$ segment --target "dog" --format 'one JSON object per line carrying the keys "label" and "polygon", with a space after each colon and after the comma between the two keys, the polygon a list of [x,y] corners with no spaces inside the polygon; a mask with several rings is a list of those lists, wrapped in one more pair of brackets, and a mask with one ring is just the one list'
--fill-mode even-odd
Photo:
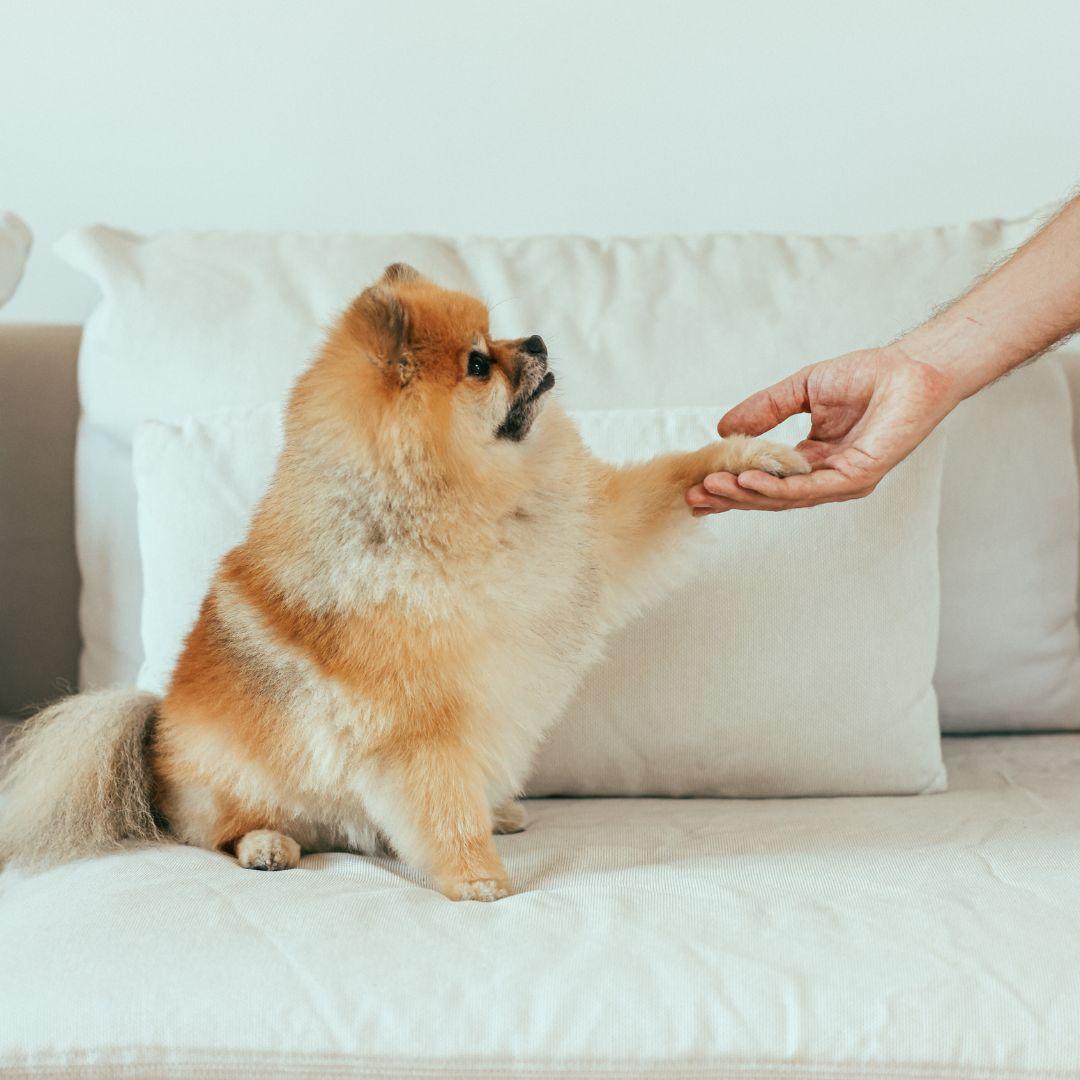
{"label": "dog", "polygon": [[698,529],[683,494],[711,472],[759,469],[782,476],[810,471],[805,459],[791,448],[740,436],[619,468],[597,461],[550,393],[555,381],[541,337],[493,341],[482,301],[438,286],[404,264],[394,264],[348,307],[292,391],[286,414],[284,449],[245,539],[222,560],[162,699],[126,690],[80,694],[52,707],[27,724],[8,768],[0,857],[29,864],[71,859],[135,840],[172,839],[233,854],[241,867],[272,871],[297,867],[302,850],[390,851],[422,870],[450,899],[491,901],[512,892],[492,835],[524,828],[519,796],[538,745],[611,632],[678,579],[679,546]]}

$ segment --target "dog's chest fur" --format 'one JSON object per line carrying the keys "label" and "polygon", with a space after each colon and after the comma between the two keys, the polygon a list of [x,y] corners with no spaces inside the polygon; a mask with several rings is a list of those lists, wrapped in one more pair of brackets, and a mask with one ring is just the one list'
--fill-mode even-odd
{"label": "dog's chest fur", "polygon": [[[438,715],[442,701],[454,700],[466,738],[483,745],[492,803],[513,795],[522,785],[538,741],[565,706],[584,669],[599,655],[598,583],[589,476],[576,439],[563,444],[553,438],[545,448],[544,467],[517,503],[478,533],[463,527],[460,542],[434,549],[403,530],[393,512],[376,514],[377,499],[339,476],[325,476],[317,486],[306,479],[305,521],[313,527],[273,569],[274,588],[326,622],[327,629],[306,641],[268,632],[266,617],[226,579],[219,579],[216,591],[222,613],[242,653],[274,674],[279,730],[291,745],[292,782],[311,793],[355,781],[368,752],[402,728],[426,725],[425,708]],[[332,635],[332,665],[317,652]]]}

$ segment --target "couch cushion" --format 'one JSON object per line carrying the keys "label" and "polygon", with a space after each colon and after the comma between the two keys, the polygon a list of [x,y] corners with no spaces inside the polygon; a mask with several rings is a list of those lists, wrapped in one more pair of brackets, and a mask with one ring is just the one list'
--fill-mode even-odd
{"label": "couch cushion", "polygon": [[[970,732],[1080,728],[1080,657],[1076,617],[1078,496],[1075,462],[1058,451],[1043,455],[1050,446],[1071,448],[1072,402],[1061,358],[1076,366],[1077,352],[1067,350],[1016,372],[961,404],[947,422],[949,448],[942,490],[940,533],[942,619],[935,684],[939,695],[943,731]],[[1030,434],[1036,430],[1043,449],[1031,456]],[[1023,473],[1012,471],[1023,460]]]}
{"label": "couch cushion", "polygon": [[395,861],[336,854],[306,856],[300,869],[279,873],[244,871],[226,856],[175,845],[119,854],[30,876],[0,876],[0,1073],[165,1076],[521,1076],[1011,1078],[1080,1075],[1080,875],[1080,734],[946,740],[951,792],[925,799],[741,801],[561,800],[531,802],[529,830],[497,840],[519,894],[491,905],[447,902]]}
{"label": "couch cushion", "polygon": [[[733,796],[905,794],[939,790],[944,784],[933,677],[938,615],[937,530],[942,440],[935,436],[884,481],[875,499],[830,506],[808,515],[729,514],[693,523],[697,541],[682,551],[686,584],[607,641],[607,656],[593,668],[538,755],[528,786],[532,794]],[[144,568],[143,637],[146,656],[138,684],[161,694],[221,556],[243,539],[256,501],[268,484],[281,442],[280,410],[265,408],[223,411],[176,426],[153,421],[139,428],[134,442],[140,545]],[[584,410],[572,414],[587,444],[602,459],[621,462],[703,445],[714,439],[716,409]]]}
{"label": "couch cushion", "polygon": [[[543,332],[560,372],[560,392],[568,408],[727,405],[813,359],[888,340],[960,290],[1031,232],[1035,221],[985,223],[865,237],[702,236],[634,239],[540,238],[513,240],[173,232],[152,238],[101,228],[79,231],[61,243],[60,254],[96,279],[104,298],[87,323],[80,364],[84,417],[78,460],[78,541],[83,579],[83,684],[131,681],[141,660],[138,624],[140,581],[130,463],[131,433],[145,419],[177,421],[221,407],[279,401],[312,353],[326,321],[389,261],[410,260],[440,282],[473,290],[492,302],[494,329],[511,334]],[[1071,449],[1069,403],[1055,358],[1047,358],[958,411],[950,433],[964,452],[947,455],[942,626],[938,686],[945,726],[968,730],[1020,727],[1076,727],[1080,721],[1080,644],[1074,619],[1078,514],[1076,469]]]}

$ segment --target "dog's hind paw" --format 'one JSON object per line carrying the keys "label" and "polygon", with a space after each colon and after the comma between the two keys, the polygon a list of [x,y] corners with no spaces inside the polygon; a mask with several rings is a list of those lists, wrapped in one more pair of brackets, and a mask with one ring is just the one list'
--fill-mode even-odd
{"label": "dog's hind paw", "polygon": [[527,821],[526,814],[520,802],[513,800],[508,800],[495,810],[493,816],[493,833],[498,834],[508,834],[519,833],[525,830]]}

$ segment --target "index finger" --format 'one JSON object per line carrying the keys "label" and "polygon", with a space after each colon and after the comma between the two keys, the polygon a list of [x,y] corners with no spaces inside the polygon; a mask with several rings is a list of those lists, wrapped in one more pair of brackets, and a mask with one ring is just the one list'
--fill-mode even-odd
{"label": "index finger", "polygon": [[780,478],[759,470],[750,470],[739,474],[737,481],[739,486],[772,499],[788,502],[798,502],[814,504],[858,498],[867,495],[873,490],[873,486],[853,480],[837,470],[825,468],[803,475]]}

